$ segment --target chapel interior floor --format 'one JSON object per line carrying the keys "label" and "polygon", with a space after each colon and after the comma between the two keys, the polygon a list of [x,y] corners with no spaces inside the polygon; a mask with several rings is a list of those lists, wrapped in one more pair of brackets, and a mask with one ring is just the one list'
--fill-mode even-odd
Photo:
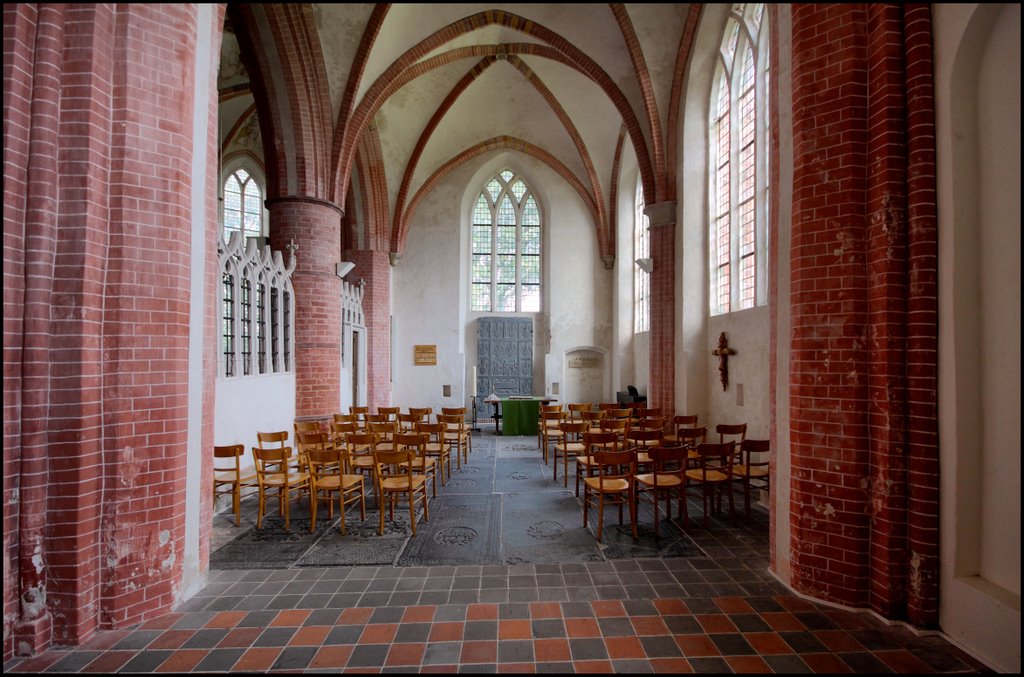
{"label": "chapel interior floor", "polygon": [[[371,498],[367,519],[346,543],[366,540],[358,557],[372,563],[316,566],[345,550],[329,540],[341,539],[336,520],[319,520],[315,536],[308,537],[308,514],[297,508],[288,538],[294,549],[277,559],[266,555],[252,568],[236,558],[217,557],[255,527],[255,499],[243,501],[242,527],[236,527],[230,511],[216,514],[211,539],[211,568],[207,585],[174,611],[134,627],[100,631],[82,646],[51,649],[37,656],[8,661],[3,669],[14,672],[215,672],[241,671],[366,672],[986,672],[990,671],[937,634],[918,634],[900,625],[888,625],[870,614],[838,609],[795,596],[768,572],[768,514],[758,507],[748,520],[738,499],[736,521],[713,515],[706,530],[700,501],[689,499],[690,524],[685,533],[676,519],[661,522],[661,538],[654,539],[651,512],[640,512],[640,541],[633,541],[609,509],[602,545],[582,525],[581,503],[574,497],[571,475],[567,491],[541,460],[535,437],[499,437],[487,426],[475,435],[470,462],[439,491],[432,524],[420,522],[417,538],[393,529],[388,547],[374,547],[377,519]],[[275,546],[269,536],[250,553]]]}

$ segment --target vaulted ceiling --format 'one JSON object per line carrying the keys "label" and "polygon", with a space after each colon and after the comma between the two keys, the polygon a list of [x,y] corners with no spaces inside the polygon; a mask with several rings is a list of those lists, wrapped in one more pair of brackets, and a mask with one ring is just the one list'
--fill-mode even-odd
{"label": "vaulted ceiling", "polygon": [[[450,169],[483,153],[505,148],[526,153],[547,164],[578,192],[593,216],[603,254],[614,245],[612,215],[616,173],[624,155],[638,164],[648,203],[674,199],[675,128],[681,82],[701,6],[685,4],[337,4],[229,5],[220,75],[220,127],[223,158],[246,152],[265,162],[270,194],[308,194],[350,209],[356,204],[371,231],[366,243],[400,253],[417,204]],[[350,193],[359,184],[358,200]]]}

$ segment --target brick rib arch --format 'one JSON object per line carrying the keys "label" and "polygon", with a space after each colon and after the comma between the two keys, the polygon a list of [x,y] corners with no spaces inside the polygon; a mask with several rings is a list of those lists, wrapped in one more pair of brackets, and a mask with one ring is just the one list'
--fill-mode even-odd
{"label": "brick rib arch", "polygon": [[[395,209],[395,224],[392,231],[392,250],[403,254],[411,223],[402,219],[404,203],[421,154],[437,126],[463,91],[489,67],[497,61],[496,56],[487,56],[460,80],[438,108],[419,138],[404,174]],[[611,234],[611,241],[614,242],[614,231],[610,229],[608,211],[594,166],[584,142],[575,126],[556,98],[535,73],[515,54],[508,57],[509,63],[521,73],[529,84],[536,88],[548,103],[569,135],[581,157],[591,188],[591,195],[599,215],[595,225],[601,240],[601,233]],[[612,253],[601,251],[602,255]]]}
{"label": "brick rib arch", "polygon": [[[332,137],[333,117],[328,81],[311,5],[307,3],[289,4],[231,4],[229,9],[245,66],[249,73],[265,146],[268,198],[300,196],[330,201],[330,145]],[[303,83],[303,87],[295,87],[293,83]]]}
{"label": "brick rib arch", "polygon": [[623,4],[613,3],[610,8],[617,23],[632,64],[635,76],[641,91],[650,137],[657,191],[651,199],[663,200],[666,190],[665,179],[665,156],[660,119],[655,96],[644,56],[630,18]]}
{"label": "brick rib arch", "polygon": [[486,11],[464,18],[439,30],[408,50],[391,64],[370,88],[349,119],[336,125],[332,159],[333,174],[337,179],[334,184],[338,201],[343,202],[357,142],[363,128],[386,99],[386,93],[392,82],[429,53],[460,36],[488,26],[497,25],[517,30],[558,48],[553,50],[560,62],[582,73],[599,85],[623,118],[635,146],[645,190],[653,195],[657,195],[654,172],[648,149],[638,121],[627,99],[606,72],[587,55],[558,34],[522,17],[502,11]]}
{"label": "brick rib arch", "polygon": [[[403,218],[406,222],[410,221],[418,205],[443,178],[460,166],[478,156],[492,151],[505,149],[520,152],[535,158],[546,164],[560,175],[573,187],[583,200],[594,219],[597,220],[597,208],[582,182],[554,156],[542,149],[521,139],[509,136],[499,136],[479,143],[463,151],[443,165],[428,178],[412,198]],[[599,235],[600,251],[606,251],[608,242],[602,242]]]}

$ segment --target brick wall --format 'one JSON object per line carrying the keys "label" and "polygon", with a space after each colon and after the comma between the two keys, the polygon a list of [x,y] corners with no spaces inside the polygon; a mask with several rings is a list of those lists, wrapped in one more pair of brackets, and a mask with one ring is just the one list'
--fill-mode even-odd
{"label": "brick wall", "polygon": [[373,412],[376,406],[389,406],[391,398],[391,372],[390,287],[391,271],[388,253],[381,251],[349,251],[345,258],[357,264],[347,279],[357,281],[361,278],[367,281],[363,304],[367,334],[367,402]]}

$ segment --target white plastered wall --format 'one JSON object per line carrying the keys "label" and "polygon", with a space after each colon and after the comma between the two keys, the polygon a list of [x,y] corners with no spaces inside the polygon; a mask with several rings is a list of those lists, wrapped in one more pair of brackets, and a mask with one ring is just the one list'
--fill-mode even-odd
{"label": "white plastered wall", "polygon": [[[552,383],[565,383],[565,354],[583,346],[611,353],[611,271],[605,270],[598,254],[596,234],[592,218],[579,197],[565,181],[546,165],[522,154],[504,151],[486,155],[448,175],[417,208],[404,254],[392,272],[394,336],[393,404],[401,406],[431,406],[437,411],[443,406],[471,406],[468,391],[472,366],[477,364],[476,320],[485,314],[468,311],[468,277],[469,225],[473,206],[488,177],[507,166],[528,181],[541,209],[543,229],[542,313],[505,314],[501,317],[533,316],[535,341],[533,395],[548,394]],[[438,357],[436,366],[413,366],[413,345],[436,344]],[[452,398],[441,397],[444,384],[452,384]]]}
{"label": "white plastered wall", "polygon": [[953,641],[1000,671],[1020,672],[1020,5],[933,5],[934,34],[939,252],[939,415],[941,491],[940,622],[943,632]]}

